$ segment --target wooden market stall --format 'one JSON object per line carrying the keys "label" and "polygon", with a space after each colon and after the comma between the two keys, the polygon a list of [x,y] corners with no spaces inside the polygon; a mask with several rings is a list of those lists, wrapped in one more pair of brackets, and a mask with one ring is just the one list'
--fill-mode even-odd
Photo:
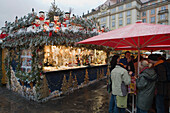
{"label": "wooden market stall", "polygon": [[110,48],[105,47],[101,46],[89,45],[79,45],[75,43],[82,40],[99,34],[97,30],[96,21],[92,19],[85,19],[76,17],[72,18],[66,16],[67,12],[65,15],[66,19],[62,19],[62,21],[55,19],[59,15],[54,15],[54,21],[45,21],[44,12],[40,11],[39,19],[35,12],[30,13],[22,18],[18,19],[17,16],[15,22],[6,22],[6,32],[10,35],[5,38],[1,48],[6,49],[4,63],[7,79],[7,88],[8,88],[16,92],[29,99],[37,101],[45,101],[55,96],[59,96],[70,91],[83,87],[100,79],[106,76],[107,71],[107,58]]}

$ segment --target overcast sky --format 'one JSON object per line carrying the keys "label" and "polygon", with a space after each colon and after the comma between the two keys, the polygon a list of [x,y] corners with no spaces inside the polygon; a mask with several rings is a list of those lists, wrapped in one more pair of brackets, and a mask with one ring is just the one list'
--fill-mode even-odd
{"label": "overcast sky", "polygon": [[[54,0],[4,0],[0,0],[0,27],[4,26],[5,21],[12,22],[14,21],[16,16],[20,17],[19,18],[24,16],[31,12],[31,11],[33,7],[36,13],[37,11],[37,13],[41,10],[47,13],[50,8],[51,4]],[[73,12],[76,15],[82,16],[83,12],[84,12],[86,15],[88,10],[91,11],[91,9],[95,8],[107,1],[108,0],[55,0],[56,2],[56,5],[62,10],[60,11],[65,11],[65,12],[69,11],[69,8],[73,8],[72,14]]]}

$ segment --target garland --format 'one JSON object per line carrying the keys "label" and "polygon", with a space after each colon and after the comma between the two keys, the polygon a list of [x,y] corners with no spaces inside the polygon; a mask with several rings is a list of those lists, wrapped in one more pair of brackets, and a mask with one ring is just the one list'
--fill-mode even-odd
{"label": "garland", "polygon": [[1,86],[2,74],[2,48],[0,46],[0,84]]}

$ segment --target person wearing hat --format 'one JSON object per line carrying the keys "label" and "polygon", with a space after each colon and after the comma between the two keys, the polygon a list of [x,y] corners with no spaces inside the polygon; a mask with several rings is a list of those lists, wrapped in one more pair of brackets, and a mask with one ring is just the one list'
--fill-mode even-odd
{"label": "person wearing hat", "polygon": [[[110,67],[111,73],[112,89],[110,102],[109,105],[109,113],[119,113],[117,112],[125,113],[125,109],[127,106],[127,96],[128,94],[126,85],[129,85],[131,81],[131,78],[127,71],[122,64],[119,63],[120,57],[118,55],[114,55],[112,58],[111,63],[110,61],[111,69]],[[124,85],[124,89],[123,87]]]}
{"label": "person wearing hat", "polygon": [[55,32],[58,32],[60,30],[61,26],[61,22],[59,22],[60,17],[58,16],[60,16],[57,12],[54,16],[54,21],[55,25],[54,29],[55,27]]}
{"label": "person wearing hat", "polygon": [[67,12],[65,14],[64,20],[62,24],[65,26],[63,27],[68,27],[68,26],[70,23],[70,14],[71,13]]}
{"label": "person wearing hat", "polygon": [[39,13],[39,17],[40,21],[43,21],[44,23],[45,15],[43,11],[40,11]]}
{"label": "person wearing hat", "polygon": [[168,84],[170,83],[164,81],[168,80],[167,79],[166,74],[166,68],[163,64],[164,61],[161,58],[160,60],[161,55],[157,54],[152,54],[148,56],[148,59],[150,63],[152,63],[155,70],[157,74],[156,89],[156,107],[157,113],[169,113],[169,107],[168,102],[166,98],[169,96],[168,93],[168,87],[170,87]]}
{"label": "person wearing hat", "polygon": [[137,76],[140,77],[136,79],[136,85],[138,90],[137,95],[137,113],[148,113],[148,111],[152,106],[153,99],[154,97],[155,85],[157,77],[157,75],[154,69],[155,68],[148,68],[149,64],[147,60],[142,60],[140,66],[139,65],[141,72],[140,70],[140,74]]}

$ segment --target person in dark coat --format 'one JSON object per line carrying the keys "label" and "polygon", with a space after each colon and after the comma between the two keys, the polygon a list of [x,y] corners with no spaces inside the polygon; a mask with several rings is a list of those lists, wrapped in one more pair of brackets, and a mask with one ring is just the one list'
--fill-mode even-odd
{"label": "person in dark coat", "polygon": [[130,56],[131,53],[128,51],[125,52],[125,57],[121,59],[120,58],[120,63],[121,63],[126,66],[124,67],[126,68],[128,72],[132,71],[134,76],[135,71],[134,64],[131,58],[131,54]]}
{"label": "person in dark coat", "polygon": [[136,85],[138,90],[137,95],[137,113],[148,113],[148,111],[152,106],[152,104],[154,96],[155,87],[157,76],[156,72],[155,72],[154,68],[149,68],[148,65],[149,64],[147,60],[144,60],[142,61],[140,66],[141,70],[140,74],[138,76],[140,77],[136,79]]}
{"label": "person in dark coat", "polygon": [[166,68],[163,64],[164,62],[165,61],[160,58],[162,56],[157,54],[156,54],[152,54],[148,56],[149,62],[153,64],[155,70],[158,76],[156,83],[156,107],[157,113],[169,113],[168,96],[169,98],[168,92],[170,85],[167,81]]}

